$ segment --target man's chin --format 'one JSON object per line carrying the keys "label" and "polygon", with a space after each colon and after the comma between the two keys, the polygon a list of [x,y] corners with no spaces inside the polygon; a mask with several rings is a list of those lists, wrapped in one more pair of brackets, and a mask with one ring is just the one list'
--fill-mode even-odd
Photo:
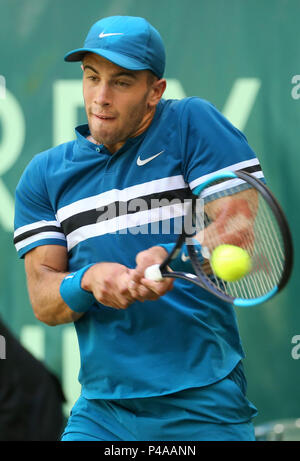
{"label": "man's chin", "polygon": [[109,144],[111,141],[112,137],[106,134],[100,133],[98,131],[91,129],[90,130],[91,136],[94,142],[98,144]]}
{"label": "man's chin", "polygon": [[94,130],[91,126],[90,128],[90,132],[92,137],[95,142],[99,144],[110,145],[114,145],[119,143],[122,142],[122,136],[117,136],[115,133],[113,134],[103,130],[102,131],[96,130]]}

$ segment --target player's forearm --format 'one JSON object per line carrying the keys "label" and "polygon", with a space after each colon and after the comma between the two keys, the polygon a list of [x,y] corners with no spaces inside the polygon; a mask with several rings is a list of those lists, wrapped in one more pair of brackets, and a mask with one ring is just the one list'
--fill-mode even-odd
{"label": "player's forearm", "polygon": [[60,286],[63,279],[68,273],[59,273],[47,267],[43,267],[39,272],[39,274],[28,278],[28,284],[29,294],[34,313],[37,319],[46,324],[52,326],[73,322],[79,319],[84,314],[75,312],[69,308],[60,295]]}

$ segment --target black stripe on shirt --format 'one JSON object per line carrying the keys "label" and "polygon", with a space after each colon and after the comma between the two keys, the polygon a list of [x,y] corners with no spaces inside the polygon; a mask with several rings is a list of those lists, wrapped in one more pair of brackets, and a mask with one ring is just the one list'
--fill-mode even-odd
{"label": "black stripe on shirt", "polygon": [[50,226],[44,226],[33,229],[25,232],[21,234],[14,238],[13,242],[16,244],[30,237],[38,234],[44,232],[55,232],[62,233],[63,235],[63,231],[60,227],[54,226],[48,225]]}
{"label": "black stripe on shirt", "polygon": [[251,166],[239,169],[240,170],[235,170],[238,171],[244,171],[248,173],[254,173],[258,171],[261,171],[262,169],[260,164],[256,164],[256,165]]}
{"label": "black stripe on shirt", "polygon": [[[70,217],[61,222],[61,226],[65,235],[68,235],[72,232],[81,227],[94,224],[112,219],[117,217],[136,213],[137,212],[145,210],[144,209],[138,210],[138,200],[143,200],[146,205],[148,210],[157,208],[161,208],[166,205],[157,203],[156,206],[151,207],[151,201],[155,200],[159,201],[164,199],[168,200],[170,205],[172,200],[177,199],[183,203],[185,199],[190,199],[194,196],[189,188],[184,188],[170,191],[164,191],[160,193],[155,193],[144,196],[136,197],[126,202],[120,201],[113,202],[100,208],[84,211]],[[130,210],[131,205],[135,205],[135,209]]]}

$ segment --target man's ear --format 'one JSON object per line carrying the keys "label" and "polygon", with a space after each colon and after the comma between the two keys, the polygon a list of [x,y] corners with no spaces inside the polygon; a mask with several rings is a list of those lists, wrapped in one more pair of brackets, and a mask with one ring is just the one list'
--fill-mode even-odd
{"label": "man's ear", "polygon": [[151,91],[150,91],[148,103],[149,103],[149,107],[155,107],[161,99],[166,88],[166,79],[160,79],[152,83],[151,87]]}

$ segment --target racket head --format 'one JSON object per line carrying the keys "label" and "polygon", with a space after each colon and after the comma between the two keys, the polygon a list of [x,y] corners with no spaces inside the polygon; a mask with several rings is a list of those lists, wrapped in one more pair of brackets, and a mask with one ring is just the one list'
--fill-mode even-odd
{"label": "racket head", "polygon": [[[204,183],[197,187],[194,192],[202,203],[203,221],[203,228],[197,228],[197,237],[203,246],[202,255],[206,261],[206,267],[204,271],[203,260],[196,251],[190,239],[186,242],[190,258],[198,278],[206,289],[223,300],[238,306],[253,306],[266,301],[284,288],[290,277],[293,264],[293,249],[291,233],[285,216],[279,204],[273,195],[263,182],[251,174],[241,170],[234,172],[226,172],[213,176]],[[231,244],[244,249],[248,252],[251,258],[252,267],[248,274],[236,281],[225,281],[216,276],[209,259],[214,249],[222,244]],[[192,219],[197,220],[195,205],[188,211],[194,215]]]}

